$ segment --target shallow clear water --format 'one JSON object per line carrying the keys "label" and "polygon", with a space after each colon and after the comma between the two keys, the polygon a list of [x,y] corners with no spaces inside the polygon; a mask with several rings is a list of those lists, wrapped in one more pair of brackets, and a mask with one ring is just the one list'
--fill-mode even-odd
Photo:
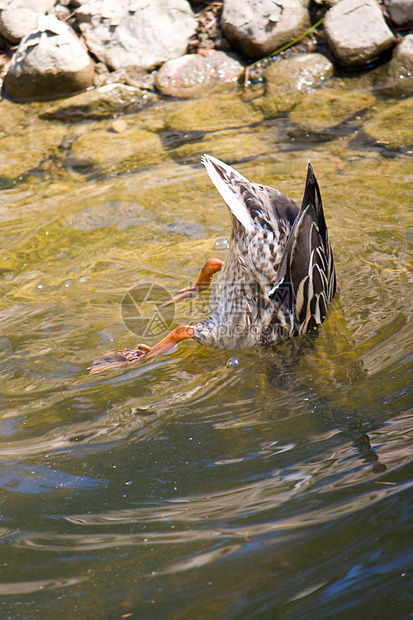
{"label": "shallow clear water", "polygon": [[[45,154],[4,182],[0,195],[1,235],[0,368],[1,618],[349,618],[409,618],[413,608],[413,507],[412,288],[412,156],[367,147],[350,131],[339,133],[328,142],[290,137],[281,121],[192,136],[185,144],[167,140],[157,160],[145,166],[130,161],[125,169],[95,166]],[[312,162],[320,184],[339,277],[339,293],[318,336],[273,347],[215,351],[190,342],[144,365],[91,377],[86,370],[93,358],[111,348],[133,347],[140,339],[123,325],[119,308],[123,295],[136,284],[153,283],[173,292],[193,282],[208,256],[224,258],[230,223],[226,208],[198,162],[207,142],[208,151],[236,166],[248,178],[272,185],[300,202],[308,160]],[[43,141],[50,147],[80,126],[42,123]],[[206,313],[206,294],[201,299],[179,304],[174,323]],[[95,149],[94,131],[109,131],[107,121],[83,126],[90,134],[90,153]],[[40,122],[32,108],[27,109],[21,133]],[[140,115],[130,115],[128,124],[139,123]]]}

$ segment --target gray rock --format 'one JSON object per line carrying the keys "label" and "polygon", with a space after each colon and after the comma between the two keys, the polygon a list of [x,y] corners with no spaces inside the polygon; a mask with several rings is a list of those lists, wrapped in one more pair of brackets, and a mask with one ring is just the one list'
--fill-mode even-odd
{"label": "gray rock", "polygon": [[73,94],[89,87],[93,82],[94,65],[87,52],[71,28],[50,14],[39,18],[39,29],[22,40],[12,59],[5,81],[6,92],[11,98],[18,101],[48,98],[56,98]]}
{"label": "gray rock", "polygon": [[306,0],[225,0],[221,20],[221,27],[226,37],[245,54],[252,58],[261,58],[270,54],[299,36],[310,27],[310,22]]}
{"label": "gray rock", "polygon": [[267,118],[273,118],[284,112],[288,111],[301,100],[304,94],[323,84],[334,72],[333,65],[327,58],[317,53],[312,54],[302,54],[286,59],[281,59],[271,64],[266,70],[264,74],[266,82],[266,93],[259,105]]}
{"label": "gray rock", "polygon": [[376,89],[389,95],[399,96],[402,95],[409,95],[413,93],[413,35],[407,35],[397,46],[394,52],[391,61],[386,65],[380,68],[377,74],[375,85]]}
{"label": "gray rock", "polygon": [[197,97],[203,96],[212,88],[218,84],[239,75],[244,66],[232,55],[220,51],[208,50],[207,55],[195,54],[186,55],[166,62],[157,73],[155,84],[156,88],[163,94],[182,98]]}
{"label": "gray rock", "polygon": [[17,44],[25,36],[37,30],[38,15],[44,14],[54,6],[54,0],[12,0],[8,2],[3,2],[0,6],[0,34],[8,41],[13,44]]}
{"label": "gray rock", "polygon": [[393,23],[399,26],[413,26],[413,4],[412,0],[384,0],[384,4],[391,19]]}
{"label": "gray rock", "polygon": [[396,40],[385,21],[381,9],[375,0],[342,0],[327,12],[324,24],[324,29],[328,45],[338,62],[345,66],[353,67],[365,65],[393,45]]}
{"label": "gray rock", "polygon": [[111,68],[116,69],[126,66],[138,66],[144,69],[151,69],[170,59],[183,55],[186,51],[189,39],[195,33],[197,22],[187,0],[115,0],[90,0],[82,4],[77,13],[78,22],[88,47],[97,57]]}

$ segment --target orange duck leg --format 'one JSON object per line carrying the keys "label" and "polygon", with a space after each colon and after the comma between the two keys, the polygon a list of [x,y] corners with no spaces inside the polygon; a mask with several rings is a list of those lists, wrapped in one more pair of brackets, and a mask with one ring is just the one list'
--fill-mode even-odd
{"label": "orange duck leg", "polygon": [[209,258],[202,268],[199,277],[193,286],[182,289],[175,294],[171,300],[163,304],[162,307],[165,307],[173,303],[189,298],[193,297],[201,291],[207,289],[210,285],[212,281],[212,277],[216,272],[220,271],[223,265],[223,261],[217,258]]}
{"label": "orange duck leg", "polygon": [[91,374],[94,374],[122,366],[129,365],[145,361],[165,352],[183,340],[193,337],[194,327],[187,325],[181,325],[176,328],[157,344],[152,347],[143,344],[139,344],[136,350],[124,349],[120,351],[113,350],[108,352],[102,356],[96,358],[88,368]]}

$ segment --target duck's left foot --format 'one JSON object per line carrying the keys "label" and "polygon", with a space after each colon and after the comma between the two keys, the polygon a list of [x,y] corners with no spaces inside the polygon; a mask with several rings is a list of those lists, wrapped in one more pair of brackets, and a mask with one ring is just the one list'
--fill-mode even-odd
{"label": "duck's left foot", "polygon": [[135,350],[125,349],[118,351],[114,350],[110,351],[104,355],[97,358],[89,367],[90,373],[94,374],[122,366],[133,364],[145,361],[165,352],[183,340],[193,337],[194,327],[187,325],[181,325],[176,328],[157,344],[152,347],[141,343]]}
{"label": "duck's left foot", "polygon": [[173,303],[189,298],[193,297],[203,290],[209,287],[212,281],[212,277],[216,272],[220,271],[224,263],[222,260],[215,258],[210,258],[204,265],[196,282],[193,286],[182,289],[173,296],[173,299],[163,304],[161,307],[165,307]]}
{"label": "duck's left foot", "polygon": [[129,364],[140,362],[148,354],[151,349],[148,345],[140,344],[137,349],[133,350],[128,349],[124,349],[120,351],[114,350],[109,351],[105,354],[96,358],[88,368],[91,374],[94,374]]}

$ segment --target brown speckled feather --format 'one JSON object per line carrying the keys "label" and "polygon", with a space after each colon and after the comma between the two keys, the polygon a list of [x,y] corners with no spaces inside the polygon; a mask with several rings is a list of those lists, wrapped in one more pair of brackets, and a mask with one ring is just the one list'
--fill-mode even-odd
{"label": "brown speckled feather", "polygon": [[195,326],[194,339],[210,346],[231,346],[273,341],[286,337],[306,333],[324,321],[328,304],[336,290],[335,270],[318,186],[311,165],[309,165],[303,201],[301,207],[275,189],[251,182],[229,166],[210,156],[204,156],[203,161],[212,181],[229,207],[232,218],[232,232],[228,255],[213,287],[210,300],[209,317]]}

